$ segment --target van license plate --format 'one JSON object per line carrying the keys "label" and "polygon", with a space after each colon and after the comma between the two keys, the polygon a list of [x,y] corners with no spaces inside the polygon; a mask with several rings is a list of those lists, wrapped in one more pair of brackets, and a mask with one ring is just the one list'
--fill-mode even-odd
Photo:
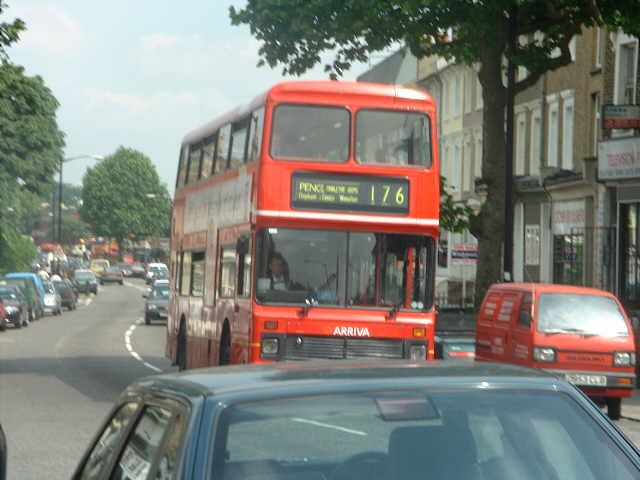
{"label": "van license plate", "polygon": [[565,374],[565,379],[569,382],[575,385],[584,386],[588,386],[607,387],[607,381],[606,376],[600,375],[573,374]]}

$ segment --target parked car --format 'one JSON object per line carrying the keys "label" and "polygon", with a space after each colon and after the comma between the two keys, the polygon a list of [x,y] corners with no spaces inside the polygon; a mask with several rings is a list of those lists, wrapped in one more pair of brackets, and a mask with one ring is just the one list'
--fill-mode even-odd
{"label": "parked car", "polygon": [[90,270],[98,277],[100,277],[104,271],[110,267],[110,262],[106,259],[99,258],[91,261],[90,266]]}
{"label": "parked car", "polygon": [[53,315],[60,315],[62,312],[62,300],[61,296],[52,283],[47,280],[44,284],[45,293],[44,298],[44,309],[46,313],[50,313]]}
{"label": "parked car", "polygon": [[159,279],[164,279],[168,278],[169,274],[167,266],[163,263],[149,263],[146,271],[145,278],[145,282],[150,285],[154,280]]}
{"label": "parked car", "polygon": [[495,364],[334,361],[226,367],[150,377],[130,385],[117,401],[80,462],[73,478],[146,478],[288,480],[295,479],[315,480],[488,479],[640,479],[640,451],[574,386],[545,372]]}
{"label": "parked car", "polygon": [[106,283],[118,283],[123,286],[123,280],[124,278],[121,269],[117,266],[111,266],[104,271],[100,277],[100,284],[103,285]]}
{"label": "parked car", "polygon": [[98,283],[95,274],[91,270],[85,269],[74,270],[74,282],[77,288],[80,293],[93,293],[97,295],[98,291]]}
{"label": "parked car", "polygon": [[61,280],[52,282],[55,288],[61,296],[62,307],[66,308],[69,310],[75,310],[77,302],[78,295],[76,291],[72,285],[68,280]]}
{"label": "parked car", "polygon": [[145,324],[149,325],[154,320],[166,320],[168,316],[169,283],[168,280],[156,280],[148,293],[142,295],[146,298],[145,307]]}
{"label": "parked car", "polygon": [[144,278],[146,273],[145,269],[143,265],[139,263],[135,263],[131,265],[131,276],[135,278]]}
{"label": "parked car", "polygon": [[29,321],[41,318],[44,314],[44,289],[42,283],[42,279],[37,275],[33,273],[14,272],[6,274],[3,278],[6,282],[18,285],[22,288],[29,303]]}
{"label": "parked car", "polygon": [[524,283],[504,283],[491,286],[484,299],[478,315],[476,331],[476,355],[479,359],[523,365],[547,370],[562,377],[578,386],[593,399],[606,402],[609,416],[613,419],[619,419],[621,411],[621,398],[632,396],[636,383],[635,367],[636,363],[633,329],[630,321],[616,297],[609,292],[588,288],[563,285]]}
{"label": "parked car", "polygon": [[0,329],[4,330],[7,325],[11,325],[15,328],[19,328],[29,325],[28,314],[28,303],[18,286],[6,284],[6,282],[0,281],[0,300],[3,304],[4,311],[4,315],[0,314]]}

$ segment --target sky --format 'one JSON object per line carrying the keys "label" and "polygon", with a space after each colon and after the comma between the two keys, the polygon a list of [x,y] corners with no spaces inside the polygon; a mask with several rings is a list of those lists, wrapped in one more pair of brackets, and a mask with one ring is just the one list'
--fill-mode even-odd
{"label": "sky", "polygon": [[[186,1],[150,0],[63,0],[57,1],[7,0],[6,20],[18,17],[26,22],[27,28],[18,43],[8,50],[12,62],[24,66],[28,75],[40,75],[59,101],[58,123],[65,136],[65,157],[84,155],[109,155],[121,145],[138,149],[151,158],[172,195],[180,141],[187,132],[239,105],[244,104],[283,78],[280,68],[257,67],[259,43],[251,35],[247,26],[231,26],[228,13],[229,4],[242,8],[246,0],[190,0]],[[78,159],[65,164],[63,182],[80,185],[85,171],[95,160]],[[369,64],[357,64],[343,78],[351,80],[369,68]],[[326,78],[321,65],[301,77],[317,79]]]}

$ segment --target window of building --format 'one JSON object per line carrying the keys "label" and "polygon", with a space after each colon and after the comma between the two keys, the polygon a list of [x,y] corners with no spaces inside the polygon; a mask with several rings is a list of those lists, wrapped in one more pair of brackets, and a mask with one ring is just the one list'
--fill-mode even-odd
{"label": "window of building", "polygon": [[471,150],[472,144],[471,142],[466,142],[464,146],[463,157],[464,157],[463,172],[463,191],[468,192],[472,190],[471,186],[473,181],[473,175]]}
{"label": "window of building", "polygon": [[202,154],[202,149],[200,145],[190,147],[189,160],[189,168],[187,180],[187,183],[193,183],[199,180],[200,174],[200,170]]}
{"label": "window of building", "polygon": [[454,78],[454,116],[456,117],[461,114],[461,100],[462,94],[460,86],[461,76],[458,72]]}
{"label": "window of building", "polygon": [[548,127],[547,165],[551,167],[558,167],[558,147],[559,133],[558,102],[556,100],[549,104],[548,113],[549,118]]}
{"label": "window of building", "polygon": [[180,270],[181,274],[180,279],[180,295],[189,295],[191,286],[191,252],[182,252]]}
{"label": "window of building", "polygon": [[636,58],[637,50],[637,42],[628,42],[630,43],[621,44],[619,48],[619,55],[618,59],[619,63],[618,80],[618,104],[635,104],[635,94],[636,72],[637,62]]}
{"label": "window of building", "polygon": [[563,126],[562,155],[562,168],[568,170],[573,169],[573,154],[574,132],[574,100],[573,96],[571,96],[563,99]]}
{"label": "window of building", "polygon": [[483,97],[482,86],[480,82],[478,77],[476,77],[476,109],[482,109],[483,107]]}
{"label": "window of building", "polygon": [[220,271],[219,294],[221,298],[232,298],[235,296],[236,274],[236,257],[235,246],[227,246],[221,248],[219,266],[220,264]]}
{"label": "window of building", "polygon": [[459,145],[455,145],[454,150],[453,167],[452,171],[453,171],[451,184],[454,188],[455,191],[460,192],[462,187],[461,170],[462,170],[461,165],[461,149]]}
{"label": "window of building", "polygon": [[532,111],[531,122],[530,146],[529,175],[535,176],[539,175],[541,162],[540,154],[541,150],[542,135],[541,128],[541,115],[540,108],[537,108]]}
{"label": "window of building", "polygon": [[591,155],[596,156],[598,152],[599,129],[600,127],[600,97],[598,92],[591,94],[591,107],[592,129],[591,136],[592,140],[591,145]]}
{"label": "window of building", "polygon": [[219,131],[217,137],[216,157],[214,169],[214,173],[220,173],[226,170],[229,152],[231,129],[231,125],[229,124],[222,127]]}
{"label": "window of building", "polygon": [[252,112],[249,136],[247,162],[252,163],[257,162],[260,154],[263,136],[264,114],[264,106]]}
{"label": "window of building", "polygon": [[482,138],[477,138],[475,145],[475,157],[474,162],[475,178],[482,178],[482,149],[483,151],[482,144]]}
{"label": "window of building", "polygon": [[234,125],[231,140],[231,145],[229,165],[229,169],[236,169],[245,163],[246,154],[247,138],[249,119],[247,119]]}
{"label": "window of building", "polygon": [[584,235],[581,233],[566,235],[554,235],[553,240],[553,282],[560,284],[577,285],[579,286],[584,285],[583,266],[584,262]]}
{"label": "window of building", "polygon": [[464,73],[464,112],[469,114],[472,110],[473,106],[472,92],[475,85],[474,80],[474,74],[471,70]]}
{"label": "window of building", "polygon": [[594,34],[595,38],[594,45],[594,60],[593,64],[595,68],[601,68],[602,64],[603,50],[604,52],[603,43],[604,45],[603,39],[603,35],[602,28],[595,26],[594,29]]}
{"label": "window of building", "polygon": [[191,255],[191,296],[203,296],[204,290],[205,262],[205,252],[193,252]]}
{"label": "window of building", "polygon": [[213,172],[213,166],[215,157],[216,137],[217,136],[213,135],[204,140],[202,161],[201,172],[201,178],[206,178],[210,176]]}
{"label": "window of building", "polygon": [[526,112],[521,112],[517,114],[516,121],[516,143],[515,147],[516,153],[514,175],[525,175],[526,149]]}

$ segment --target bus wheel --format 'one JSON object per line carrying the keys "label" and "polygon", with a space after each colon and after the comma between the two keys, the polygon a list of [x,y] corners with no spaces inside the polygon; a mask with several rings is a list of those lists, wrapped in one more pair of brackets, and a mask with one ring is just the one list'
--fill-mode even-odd
{"label": "bus wheel", "polygon": [[186,370],[187,366],[187,347],[186,322],[184,318],[182,318],[180,323],[177,341],[177,364],[180,371]]}
{"label": "bus wheel", "polygon": [[225,323],[220,343],[219,358],[219,365],[229,365],[230,361],[231,347],[231,337],[229,328],[228,323]]}
{"label": "bus wheel", "polygon": [[612,420],[619,420],[621,416],[621,397],[606,397],[607,411],[608,416]]}

